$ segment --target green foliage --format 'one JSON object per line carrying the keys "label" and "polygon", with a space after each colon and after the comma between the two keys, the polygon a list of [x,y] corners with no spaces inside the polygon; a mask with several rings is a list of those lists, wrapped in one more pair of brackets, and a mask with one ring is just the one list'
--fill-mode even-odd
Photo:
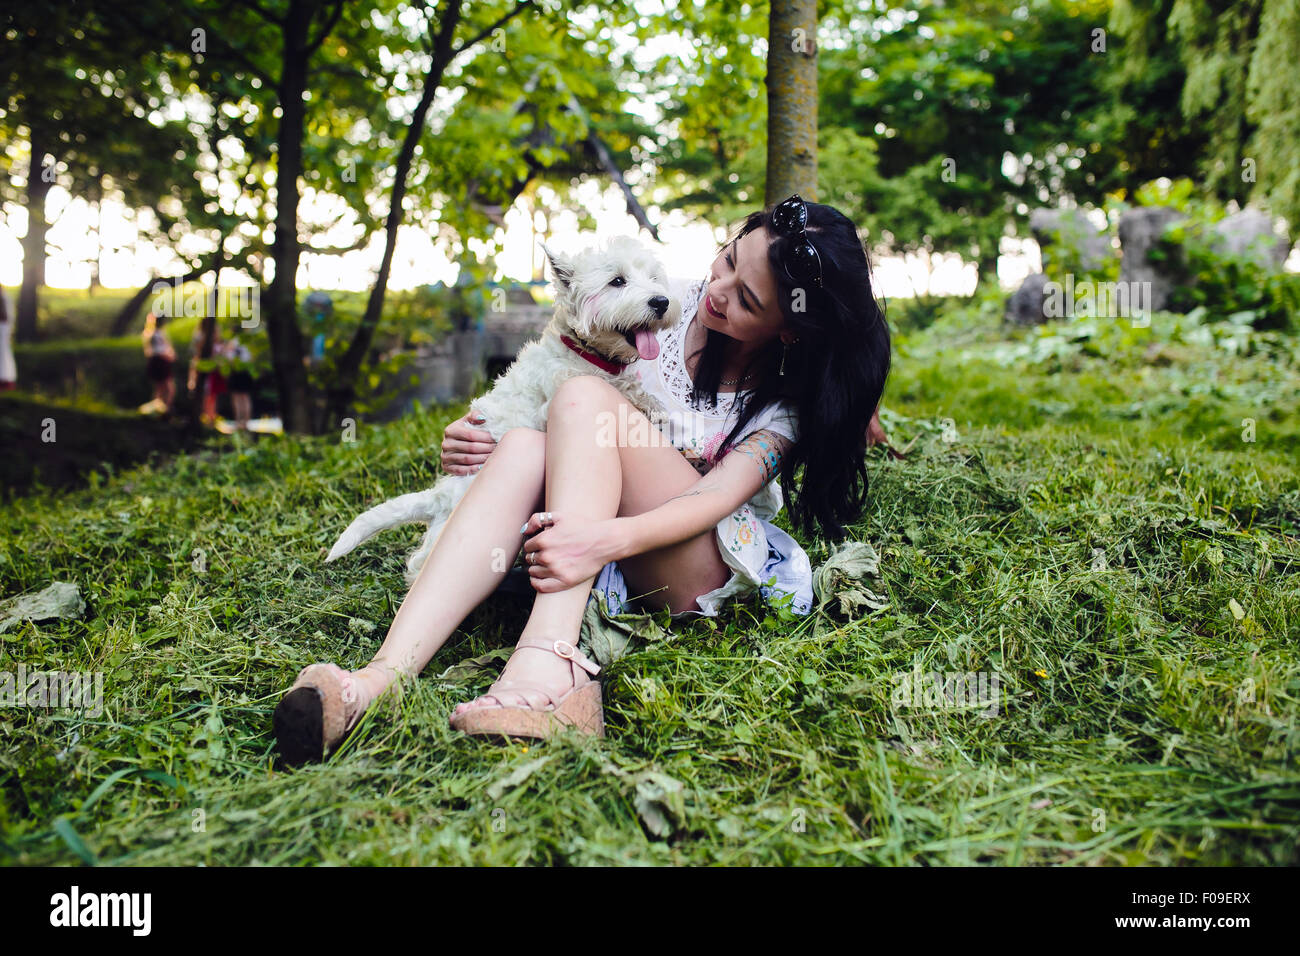
{"label": "green foliage", "polygon": [[929,328],[939,316],[943,315],[952,308],[955,301],[965,301],[960,297],[929,295],[890,299],[885,304],[886,318],[892,334],[908,334]]}
{"label": "green foliage", "polygon": [[1300,99],[1295,96],[1294,72],[1300,52],[1300,13],[1292,0],[1238,0],[1227,4],[1203,0],[1160,0],[1155,4],[1115,0],[1111,24],[1123,38],[1122,72],[1133,84],[1121,97],[1134,102],[1134,91],[1148,102],[1148,110],[1134,109],[1119,118],[1135,120],[1133,158],[1141,162],[1154,148],[1169,156],[1170,168],[1161,170],[1148,163],[1145,177],[1194,175],[1201,190],[1222,200],[1268,204],[1293,225],[1300,223],[1300,166],[1296,161],[1296,145],[1300,140]]}
{"label": "green foliage", "polygon": [[1219,251],[1202,235],[1175,227],[1165,242],[1179,246],[1190,277],[1188,284],[1176,286],[1170,293],[1168,308],[1189,311],[1199,308],[1227,317],[1230,321],[1263,329],[1287,329],[1300,332],[1300,275],[1283,272],[1247,254],[1232,255]]}
{"label": "green foliage", "polygon": [[[195,447],[202,437],[188,432],[179,422],[154,419],[107,406],[83,395],[67,402],[9,392],[0,396],[0,443],[7,451],[0,459],[0,485],[7,500],[37,491],[89,484],[97,488],[105,479],[160,454],[171,454]],[[47,426],[55,430],[47,436]]]}
{"label": "green foliage", "polygon": [[1198,196],[1190,180],[1182,179],[1168,185],[1151,184],[1137,193],[1142,203],[1167,205],[1179,210],[1185,218],[1170,225],[1148,255],[1152,261],[1162,263],[1180,277],[1170,294],[1167,306],[1170,310],[1188,312],[1199,308],[1239,325],[1244,323],[1260,329],[1300,330],[1300,276],[1280,270],[1265,257],[1249,250],[1234,254],[1225,250],[1213,229],[1228,213],[1218,200]]}
{"label": "green foliage", "polygon": [[[1099,265],[1093,265],[1088,257],[1086,241],[1100,235],[1112,238],[1113,228],[1099,233],[1081,215],[1076,222],[1064,221],[1060,227],[1049,231],[1050,239],[1042,253],[1043,273],[1052,281],[1064,284],[1066,276],[1073,275],[1077,281],[1118,282],[1121,266],[1120,256],[1113,252],[1103,257]],[[1117,223],[1120,203],[1111,200],[1106,204],[1108,223]]]}
{"label": "green foliage", "polygon": [[[369,360],[363,367],[356,385],[355,410],[364,417],[384,409],[413,382],[407,373],[415,357],[414,349],[436,342],[452,330],[454,310],[462,308],[460,292],[440,285],[419,287],[406,291],[389,291],[372,343]],[[350,344],[365,310],[368,293],[333,292],[331,296],[334,304],[331,316],[319,323],[307,318],[302,319],[304,334],[309,341],[319,331],[325,332],[325,356],[323,361],[308,367],[308,381],[314,389],[324,392],[337,382],[337,363]]]}
{"label": "green foliage", "polygon": [[[982,280],[991,276],[1006,225],[1052,197],[1075,196],[1078,202],[1100,202],[1114,164],[1097,163],[1093,157],[1111,146],[1099,120],[1109,103],[1099,92],[1107,57],[1087,55],[1089,30],[1104,25],[1107,4],[1047,1],[1016,8],[980,2],[907,3],[879,12],[854,8],[826,13],[827,30],[844,30],[847,41],[819,52],[823,77],[819,122],[825,131],[838,126],[874,140],[870,170],[824,165],[819,176],[834,204],[839,199],[875,241],[894,251],[954,252],[979,264]],[[1011,173],[1002,167],[1007,153],[1025,164]]]}
{"label": "green foliage", "polygon": [[[15,359],[18,369],[20,387],[37,395],[81,402],[97,401],[119,409],[134,409],[151,397],[152,387],[145,375],[146,361],[139,335],[118,339],[99,339],[45,342],[32,345],[15,347]],[[174,375],[179,384],[178,397],[182,395],[186,364],[189,359],[189,337],[184,334],[189,323],[182,320],[167,327],[177,353]]]}
{"label": "green foliage", "polygon": [[1217,218],[1221,218],[1221,207],[1211,202],[1197,203],[1198,196],[1195,184],[1188,176],[1172,180],[1157,179],[1143,184],[1133,192],[1136,206],[1168,206],[1186,214],[1193,214],[1194,208],[1200,208]]}

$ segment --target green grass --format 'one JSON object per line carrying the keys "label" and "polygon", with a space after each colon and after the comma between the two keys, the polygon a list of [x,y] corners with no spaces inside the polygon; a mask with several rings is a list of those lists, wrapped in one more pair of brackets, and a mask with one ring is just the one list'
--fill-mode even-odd
{"label": "green grass", "polygon": [[[91,344],[97,345],[118,340],[108,337],[111,326],[118,313],[136,293],[137,289],[65,289],[41,287],[37,302],[37,343],[55,343],[86,340]],[[197,323],[197,317],[178,318],[169,332],[174,343],[187,342]],[[138,341],[144,326],[148,301],[128,326],[127,335]],[[12,303],[16,306],[20,287],[6,287]],[[190,283],[185,286],[186,292],[201,288],[200,283]]]}
{"label": "green grass", "polygon": [[[6,515],[0,579],[8,595],[74,579],[89,603],[85,620],[22,625],[0,637],[0,669],[104,670],[105,711],[100,717],[0,708],[0,858],[16,864],[493,863],[1271,865],[1300,863],[1300,705],[1300,484],[1295,471],[1300,373],[1293,342],[1249,333],[1229,353],[1227,331],[1161,316],[1151,331],[1074,324],[1009,336],[967,311],[900,340],[885,423],[898,446],[915,440],[905,463],[871,453],[871,503],[852,533],[878,550],[881,574],[867,583],[889,606],[846,620],[832,608],[790,621],[756,604],[737,605],[717,621],[674,622],[665,639],[640,646],[606,671],[607,737],[502,746],[459,736],[446,725],[450,707],[487,687],[492,674],[440,682],[445,668],[509,642],[527,616],[523,600],[499,594],[468,617],[408,695],[399,718],[373,714],[329,763],[286,773],[273,769],[270,712],[301,666],[320,659],[358,666],[376,649],[402,595],[401,566],[418,530],[388,533],[338,565],[323,565],[324,549],[363,504],[432,480],[441,431],[459,407],[360,430],[356,445],[316,438],[233,446],[122,475],[100,490],[20,500]],[[996,672],[1002,685],[996,712],[897,703],[899,677],[912,672]],[[816,566],[828,555],[824,541],[804,541]],[[1254,442],[1242,441],[1243,419],[1255,420]]]}

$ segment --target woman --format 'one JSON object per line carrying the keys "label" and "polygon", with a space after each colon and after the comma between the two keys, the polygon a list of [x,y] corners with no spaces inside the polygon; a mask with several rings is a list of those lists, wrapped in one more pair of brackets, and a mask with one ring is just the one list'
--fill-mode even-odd
{"label": "woman", "polygon": [[173,371],[175,352],[169,337],[163,330],[168,318],[149,312],[142,335],[146,366],[146,374],[152,385],[153,399],[145,408],[162,413],[170,412],[174,399],[174,386]]}
{"label": "woman", "polygon": [[[663,441],[608,441],[609,421],[627,421],[626,434],[651,434],[656,427],[600,378],[584,375],[563,382],[550,404],[546,432],[512,428],[497,444],[463,418],[445,430],[442,461],[448,473],[479,475],[450,518],[372,662],[354,673],[326,663],[305,668],[276,711],[275,732],[287,763],[318,759],[345,736],[373,700],[421,671],[467,614],[502,583],[501,554],[516,554],[522,541],[535,602],[514,653],[488,693],[454,708],[451,725],[466,732],[544,737],[566,723],[596,734],[602,733],[599,669],[577,650],[581,619],[594,584],[614,606],[631,593],[643,608],[713,614],[723,598],[762,590],[766,599],[808,613],[812,574],[801,548],[769,522],[782,502],[777,476],[792,492],[790,514],[794,527],[839,538],[864,505],[867,479],[864,455],[869,422],[882,394],[890,360],[889,330],[872,293],[868,260],[851,222],[835,209],[793,197],[767,211],[752,213],[714,259],[709,279],[686,287],[681,324],[659,334],[660,357],[635,363],[625,371],[697,414],[670,418]],[[796,488],[792,473],[803,465],[802,485]],[[773,573],[780,587],[762,588]]]}
{"label": "woman", "polygon": [[4,287],[0,287],[0,390],[11,390],[16,388],[17,371],[11,341],[13,330],[14,311]]}
{"label": "woman", "polygon": [[226,341],[222,353],[231,368],[228,384],[236,430],[247,430],[251,414],[251,394],[254,382],[250,369],[252,356],[247,346],[239,341],[237,327],[231,337]]}
{"label": "woman", "polygon": [[205,316],[201,320],[191,340],[191,356],[187,386],[200,404],[200,420],[203,424],[212,425],[216,423],[218,398],[226,389],[226,380],[218,369],[200,371],[199,364],[208,362],[221,354],[222,341],[219,327],[215,316]]}

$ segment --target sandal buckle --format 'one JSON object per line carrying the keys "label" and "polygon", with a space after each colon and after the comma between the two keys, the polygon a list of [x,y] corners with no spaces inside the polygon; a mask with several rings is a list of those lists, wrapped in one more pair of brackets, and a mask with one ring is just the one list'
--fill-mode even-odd
{"label": "sandal buckle", "polygon": [[598,674],[601,668],[583,655],[569,642],[559,638],[553,645],[554,652],[561,657],[580,667],[593,677]]}

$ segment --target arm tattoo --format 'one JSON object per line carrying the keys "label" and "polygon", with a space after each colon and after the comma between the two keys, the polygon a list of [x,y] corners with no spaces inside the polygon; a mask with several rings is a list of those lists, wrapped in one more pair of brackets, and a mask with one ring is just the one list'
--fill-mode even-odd
{"label": "arm tattoo", "polygon": [[751,434],[735,446],[733,450],[750,456],[759,466],[765,484],[778,472],[783,452],[783,442],[780,436],[766,429],[761,429]]}
{"label": "arm tattoo", "polygon": [[717,485],[710,483],[706,484],[702,484],[680,494],[667,499],[664,503],[681,498],[698,495],[704,492],[717,490]]}

